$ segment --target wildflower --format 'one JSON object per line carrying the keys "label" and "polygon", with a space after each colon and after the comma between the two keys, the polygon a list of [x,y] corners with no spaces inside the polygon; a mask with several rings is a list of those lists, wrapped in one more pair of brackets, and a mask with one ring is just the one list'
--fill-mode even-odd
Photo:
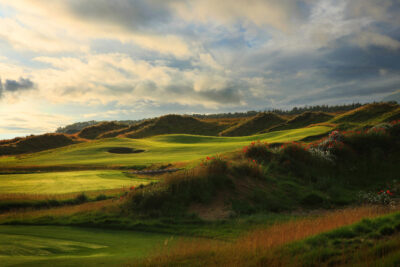
{"label": "wildflower", "polygon": [[393,196],[392,195],[394,194],[388,190],[387,189],[386,194]]}
{"label": "wildflower", "polygon": [[381,190],[377,193],[380,194],[381,194],[385,191]]}
{"label": "wildflower", "polygon": [[130,189],[130,190],[134,190],[135,188],[135,186],[131,186]]}
{"label": "wildflower", "polygon": [[211,160],[211,158],[207,156],[206,158],[207,160]]}

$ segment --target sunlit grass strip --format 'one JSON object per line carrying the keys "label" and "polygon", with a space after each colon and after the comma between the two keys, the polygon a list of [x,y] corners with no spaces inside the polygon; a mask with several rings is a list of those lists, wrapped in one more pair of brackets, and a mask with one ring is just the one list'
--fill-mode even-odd
{"label": "sunlit grass strip", "polygon": [[321,215],[311,215],[305,218],[299,219],[283,223],[279,223],[264,229],[258,229],[249,233],[232,243],[222,243],[218,241],[203,240],[199,241],[181,241],[172,247],[166,247],[145,262],[138,263],[134,265],[157,266],[174,266],[184,264],[193,266],[206,264],[208,266],[248,266],[251,262],[264,256],[269,251],[286,244],[304,239],[324,232],[355,223],[365,218],[373,218],[400,210],[400,208],[390,208],[374,206],[363,206],[365,207],[348,208],[340,210],[326,212]]}

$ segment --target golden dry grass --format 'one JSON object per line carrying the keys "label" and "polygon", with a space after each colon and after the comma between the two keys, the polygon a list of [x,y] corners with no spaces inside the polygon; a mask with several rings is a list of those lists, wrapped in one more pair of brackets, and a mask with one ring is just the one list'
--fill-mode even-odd
{"label": "golden dry grass", "polygon": [[273,266],[284,266],[284,261],[281,259],[274,259],[273,251],[283,245],[292,242],[307,238],[324,232],[355,223],[364,218],[372,218],[400,210],[400,207],[393,208],[389,208],[374,206],[365,206],[361,207],[349,208],[340,210],[324,212],[318,216],[311,215],[304,218],[276,224],[264,229],[257,229],[245,235],[232,243],[224,243],[220,241],[210,240],[191,241],[183,240],[171,247],[166,247],[162,249],[146,261],[136,264],[147,266],[164,266],[195,265],[198,263],[200,267],[204,265],[211,266],[246,266],[256,264],[256,259],[263,257],[272,257]]}

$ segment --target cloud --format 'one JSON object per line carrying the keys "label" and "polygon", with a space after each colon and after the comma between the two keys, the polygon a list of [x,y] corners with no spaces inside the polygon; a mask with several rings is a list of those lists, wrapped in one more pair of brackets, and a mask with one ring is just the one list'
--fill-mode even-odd
{"label": "cloud", "polygon": [[32,89],[34,88],[34,84],[29,78],[23,79],[25,78],[21,78],[17,81],[18,80],[8,80],[8,79],[5,81],[4,88],[5,91],[13,92],[27,90]]}
{"label": "cloud", "polygon": [[43,52],[54,53],[66,51],[88,51],[88,46],[84,44],[80,44],[79,41],[65,34],[65,30],[61,27],[57,27],[50,22],[44,22],[36,17],[34,17],[27,15],[15,19],[7,18],[0,18],[0,40],[4,40],[14,48],[20,51],[26,51]]}
{"label": "cloud", "polygon": [[[5,111],[19,103],[41,103],[50,110],[56,106],[62,106],[62,114],[73,112],[77,121],[83,113],[97,119],[142,116],[149,117],[171,112],[206,112],[231,111],[272,107],[282,108],[315,103],[337,103],[349,101],[379,100],[398,89],[400,69],[400,4],[395,0],[251,0],[247,1],[211,0],[86,0],[24,0],[14,1],[0,0],[0,71],[3,81],[0,86],[1,104]],[[28,91],[29,81],[34,84],[35,91]],[[31,110],[40,109],[41,105],[37,105]]]}
{"label": "cloud", "polygon": [[353,42],[363,48],[367,48],[371,46],[379,46],[394,50],[396,50],[400,48],[400,42],[388,36],[383,35],[378,33],[370,32],[361,32],[355,36],[353,40]]}
{"label": "cloud", "polygon": [[5,80],[4,85],[1,79],[0,80],[0,100],[5,92],[15,92],[29,90],[34,88],[36,86],[35,85],[29,78],[25,78],[27,79],[21,77],[19,80],[11,80],[9,79]]}
{"label": "cloud", "polygon": [[49,68],[35,71],[35,80],[40,81],[38,85],[42,93],[47,100],[54,103],[66,101],[96,105],[114,102],[124,105],[142,100],[154,101],[160,104],[171,103],[210,106],[221,106],[241,103],[239,80],[228,77],[224,70],[214,69],[212,65],[207,65],[209,60],[201,61],[194,67],[184,69],[168,66],[168,62],[154,64],[141,60],[134,60],[125,54],[117,53],[89,55],[81,59],[68,57],[63,58],[53,57],[37,57],[34,61],[49,64]]}

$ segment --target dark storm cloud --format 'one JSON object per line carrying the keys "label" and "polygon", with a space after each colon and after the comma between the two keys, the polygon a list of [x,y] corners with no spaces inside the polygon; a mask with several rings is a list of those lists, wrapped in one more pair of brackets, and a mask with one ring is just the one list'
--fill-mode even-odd
{"label": "dark storm cloud", "polygon": [[2,98],[3,90],[3,84],[1,78],[0,80],[0,100]]}
{"label": "dark storm cloud", "polygon": [[9,80],[7,79],[4,84],[4,91],[8,91],[11,92],[27,90],[32,89],[34,88],[34,84],[29,78],[25,79],[21,77],[18,81],[16,80]]}
{"label": "dark storm cloud", "polygon": [[3,83],[1,79],[0,80],[0,98],[2,97],[5,92],[14,92],[27,90],[32,89],[35,87],[35,84],[28,78],[25,79],[21,77],[19,80],[10,80],[8,79]]}

